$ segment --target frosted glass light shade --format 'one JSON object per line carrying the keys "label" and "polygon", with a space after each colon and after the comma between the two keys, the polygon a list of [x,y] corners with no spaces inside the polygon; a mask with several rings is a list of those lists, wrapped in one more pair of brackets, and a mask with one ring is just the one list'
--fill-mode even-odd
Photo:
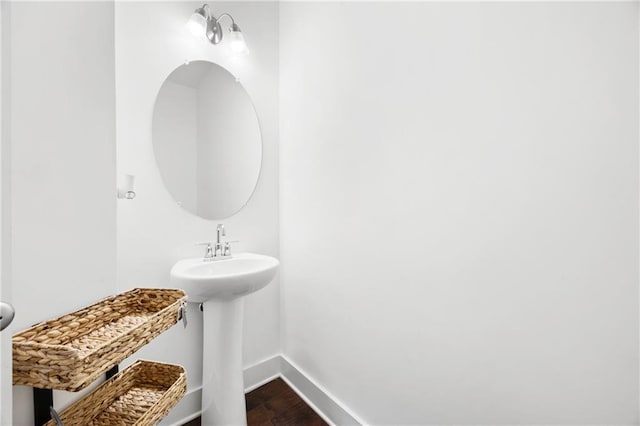
{"label": "frosted glass light shade", "polygon": [[192,34],[197,37],[201,37],[205,35],[207,24],[207,20],[205,16],[199,11],[194,12],[191,17],[187,23],[187,27]]}
{"label": "frosted glass light shade", "polygon": [[231,52],[235,55],[245,55],[249,54],[249,50],[247,46],[242,32],[238,30],[239,31],[231,31],[229,34],[229,48]]}

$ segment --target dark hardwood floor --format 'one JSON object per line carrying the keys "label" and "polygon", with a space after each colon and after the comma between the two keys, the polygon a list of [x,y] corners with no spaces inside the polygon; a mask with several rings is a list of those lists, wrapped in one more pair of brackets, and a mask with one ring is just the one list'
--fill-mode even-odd
{"label": "dark hardwood floor", "polygon": [[[297,395],[282,379],[278,378],[246,394],[247,424],[251,426],[328,426],[326,422]],[[184,425],[185,426],[202,426],[199,418]]]}

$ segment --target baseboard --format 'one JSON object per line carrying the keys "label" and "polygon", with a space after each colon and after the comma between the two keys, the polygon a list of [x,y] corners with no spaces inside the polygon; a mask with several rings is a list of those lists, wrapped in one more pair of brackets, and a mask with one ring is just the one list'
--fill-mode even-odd
{"label": "baseboard", "polygon": [[[245,387],[245,394],[275,379],[280,377],[315,411],[330,425],[350,425],[359,426],[365,424],[342,403],[316,382],[306,373],[294,363],[283,355],[275,355],[245,368],[243,372]],[[160,426],[180,426],[199,416],[201,412],[202,389],[198,387],[189,391],[177,405],[160,424]]]}
{"label": "baseboard", "polygon": [[325,389],[314,381],[309,375],[284,355],[276,355],[245,368],[244,373],[245,393],[249,392],[260,386],[280,377],[315,411],[330,425],[361,425],[365,424],[339,401]]}
{"label": "baseboard", "polygon": [[352,412],[342,403],[314,380],[298,366],[285,356],[281,354],[281,376],[296,393],[327,422],[332,425],[355,425],[357,426],[366,424]]}
{"label": "baseboard", "polygon": [[281,375],[281,355],[275,355],[245,368],[243,372],[243,376],[245,389],[245,394],[273,380]]}

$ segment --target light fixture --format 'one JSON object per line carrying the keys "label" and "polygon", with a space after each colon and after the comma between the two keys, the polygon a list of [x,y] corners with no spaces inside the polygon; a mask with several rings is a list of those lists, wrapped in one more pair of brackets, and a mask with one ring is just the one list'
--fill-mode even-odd
{"label": "light fixture", "polygon": [[212,14],[208,4],[204,4],[203,6],[195,10],[188,22],[187,27],[194,36],[201,37],[204,35],[212,44],[217,45],[223,40],[223,33],[220,21],[227,16],[231,21],[229,40],[229,47],[232,53],[238,55],[245,55],[249,53],[244,37],[239,27],[235,22],[233,17],[227,13],[223,13],[217,18]]}
{"label": "light fixture", "polygon": [[234,22],[230,28],[229,41],[229,47],[232,53],[238,55],[248,55],[249,51],[243,35],[239,27]]}
{"label": "light fixture", "polygon": [[208,9],[208,5],[204,5],[204,6],[195,10],[195,11],[187,23],[187,27],[194,36],[200,37],[205,35],[207,23]]}

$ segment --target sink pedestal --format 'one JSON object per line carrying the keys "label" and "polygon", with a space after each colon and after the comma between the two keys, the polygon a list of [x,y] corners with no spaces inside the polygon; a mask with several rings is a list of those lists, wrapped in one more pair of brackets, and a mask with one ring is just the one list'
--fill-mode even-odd
{"label": "sink pedestal", "polygon": [[203,302],[203,376],[202,399],[202,425],[208,426],[217,425],[246,425],[246,414],[242,362],[242,349],[244,296],[229,300],[221,299],[213,299]]}
{"label": "sink pedestal", "polygon": [[242,253],[213,260],[205,261],[201,258],[185,259],[177,262],[170,271],[171,285],[185,290],[191,302],[203,302],[203,375],[202,398],[202,424],[206,426],[225,425],[246,426],[246,417],[242,362],[243,319],[244,297],[265,287],[275,277],[279,264],[278,260],[270,256],[248,253]]}

